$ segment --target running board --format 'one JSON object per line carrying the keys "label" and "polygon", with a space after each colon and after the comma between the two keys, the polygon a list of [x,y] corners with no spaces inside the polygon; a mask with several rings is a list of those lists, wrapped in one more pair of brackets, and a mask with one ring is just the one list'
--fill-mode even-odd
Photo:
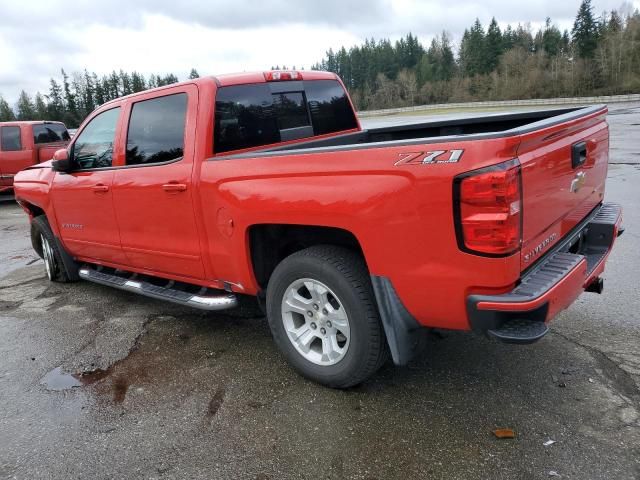
{"label": "running board", "polygon": [[233,294],[201,287],[197,294],[185,290],[199,288],[199,286],[166,280],[166,286],[158,286],[146,280],[153,278],[128,272],[100,267],[95,268],[85,265],[78,270],[80,278],[92,282],[140,294],[149,297],[205,310],[212,311],[224,310],[236,307],[238,303],[237,297]]}

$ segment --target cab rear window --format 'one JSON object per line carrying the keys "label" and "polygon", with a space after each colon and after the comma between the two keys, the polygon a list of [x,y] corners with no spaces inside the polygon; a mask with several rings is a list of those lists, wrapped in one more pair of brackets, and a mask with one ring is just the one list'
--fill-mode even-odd
{"label": "cab rear window", "polygon": [[43,124],[33,125],[34,143],[39,144],[56,142],[69,141],[70,137],[65,126],[62,124],[51,123],[47,124]]}
{"label": "cab rear window", "polygon": [[357,122],[345,91],[336,80],[315,80],[241,85],[220,88],[217,93],[215,111],[214,148],[217,153],[267,145],[290,140],[305,138],[357,128]]}

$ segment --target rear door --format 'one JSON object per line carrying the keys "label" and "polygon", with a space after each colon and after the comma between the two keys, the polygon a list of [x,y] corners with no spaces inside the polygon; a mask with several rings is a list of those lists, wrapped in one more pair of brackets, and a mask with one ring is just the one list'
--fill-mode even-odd
{"label": "rear door", "polygon": [[51,196],[60,233],[67,249],[74,255],[86,258],[98,263],[102,261],[120,264],[127,262],[122,252],[113,205],[112,183],[114,174],[113,164],[118,155],[117,144],[119,120],[122,108],[117,107],[102,112],[93,117],[75,139],[71,151],[78,168],[69,173],[56,173],[51,188]]}
{"label": "rear door", "polygon": [[114,180],[114,201],[123,248],[131,265],[148,271],[201,279],[204,275],[200,246],[193,205],[194,187],[192,180],[198,92],[196,85],[185,85],[146,95],[140,100],[133,99],[128,108],[128,127],[126,133],[126,146],[125,165],[116,170]]}
{"label": "rear door", "polygon": [[0,164],[1,180],[0,185],[8,184],[11,185],[15,174],[19,171],[33,164],[33,154],[32,145],[28,138],[30,126],[20,125],[5,125],[0,128]]}
{"label": "rear door", "polygon": [[608,165],[608,128],[605,118],[607,110],[603,108],[579,118],[524,134],[518,150],[518,157],[521,163],[523,191],[523,244],[521,262],[522,269],[526,269],[578,224],[603,198]]}

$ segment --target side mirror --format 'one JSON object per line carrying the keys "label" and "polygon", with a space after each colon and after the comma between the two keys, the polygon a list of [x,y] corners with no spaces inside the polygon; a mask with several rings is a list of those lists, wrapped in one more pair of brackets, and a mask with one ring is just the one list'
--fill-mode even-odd
{"label": "side mirror", "polygon": [[67,149],[60,149],[55,152],[53,156],[52,170],[58,172],[67,172],[71,170],[73,166],[72,161],[69,157],[69,153]]}

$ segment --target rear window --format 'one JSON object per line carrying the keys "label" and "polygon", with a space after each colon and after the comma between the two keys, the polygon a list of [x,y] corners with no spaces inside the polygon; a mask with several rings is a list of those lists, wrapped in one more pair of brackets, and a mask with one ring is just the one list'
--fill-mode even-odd
{"label": "rear window", "polygon": [[216,101],[214,139],[215,151],[219,153],[265,145],[357,128],[357,122],[345,91],[336,80],[321,80],[309,81],[274,82],[223,87],[218,90]]}
{"label": "rear window", "polygon": [[57,124],[53,123],[51,124],[47,124],[33,125],[34,144],[68,141],[70,140],[70,136],[66,128],[63,124]]}
{"label": "rear window", "polygon": [[18,151],[22,149],[21,139],[20,134],[20,127],[16,126],[6,126],[0,128],[0,146],[3,151]]}

